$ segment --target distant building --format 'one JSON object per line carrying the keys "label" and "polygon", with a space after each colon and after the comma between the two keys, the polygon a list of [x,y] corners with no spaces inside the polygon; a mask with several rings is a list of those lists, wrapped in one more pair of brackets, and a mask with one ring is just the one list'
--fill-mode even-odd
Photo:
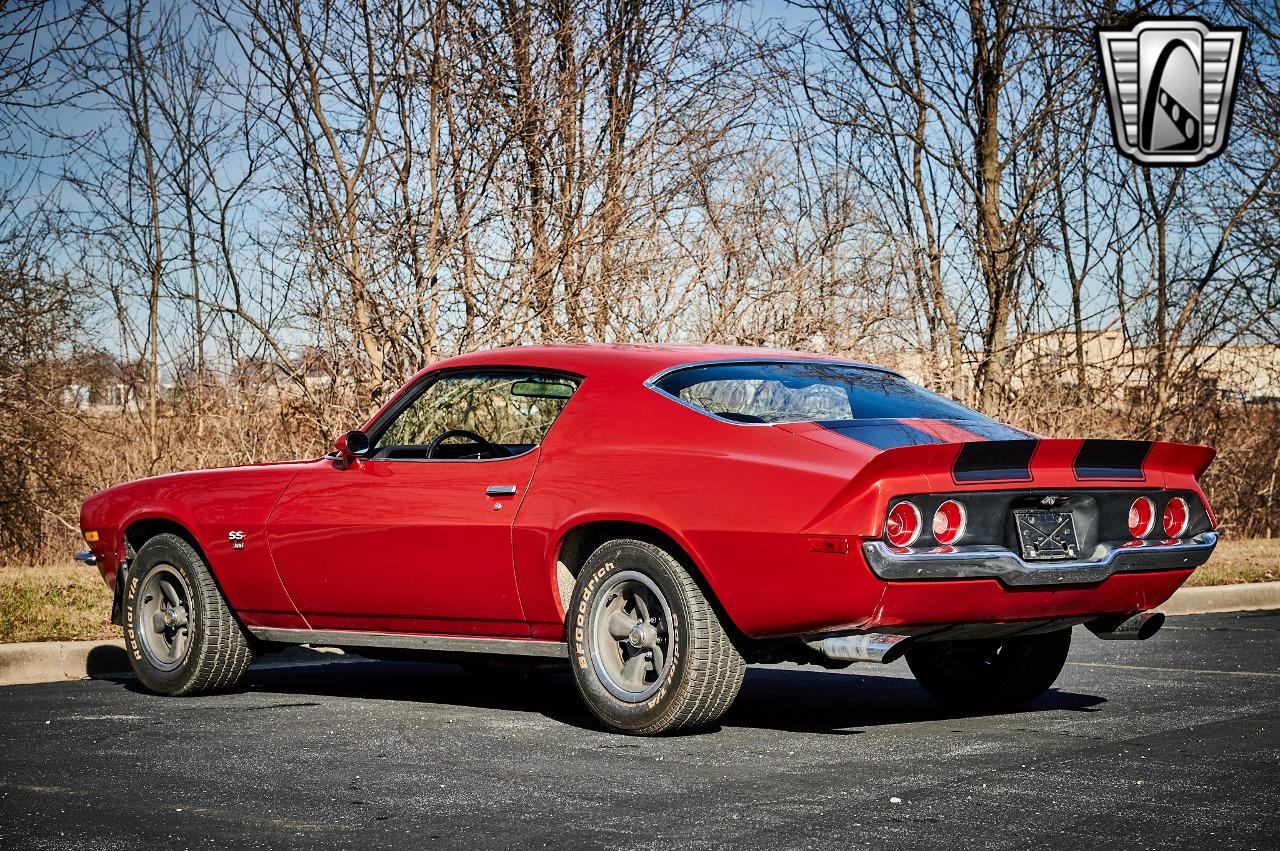
{"label": "distant building", "polygon": [[[1177,375],[1195,375],[1202,387],[1210,387],[1223,397],[1245,402],[1262,403],[1280,401],[1280,346],[1257,344],[1201,345],[1195,346],[1175,346],[1169,352],[1170,371]],[[1083,354],[1085,379],[1090,387],[1113,391],[1120,398],[1132,398],[1149,386],[1156,362],[1156,348],[1149,346],[1130,346],[1121,330],[1084,332],[1080,348]],[[1034,376],[1041,378],[1056,376],[1062,381],[1073,383],[1078,380],[1077,346],[1074,332],[1056,331],[1044,334],[1026,335],[1020,340],[1015,372],[1014,385],[1024,384]]]}

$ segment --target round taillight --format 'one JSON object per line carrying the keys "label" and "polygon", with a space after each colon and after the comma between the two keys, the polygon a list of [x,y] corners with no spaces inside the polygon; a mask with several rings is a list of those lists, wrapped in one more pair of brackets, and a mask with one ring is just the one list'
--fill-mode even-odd
{"label": "round taillight", "polygon": [[967,519],[967,515],[963,505],[955,500],[947,500],[938,507],[933,517],[933,534],[936,541],[941,544],[948,545],[955,543],[963,535]]}
{"label": "round taillight", "polygon": [[1155,514],[1154,505],[1148,497],[1139,497],[1131,504],[1128,515],[1128,528],[1132,538],[1143,538],[1150,534],[1153,528],[1155,520]]}
{"label": "round taillight", "polygon": [[890,511],[886,525],[886,532],[889,542],[893,545],[899,547],[907,547],[916,541],[921,529],[921,515],[919,510],[912,502],[904,501],[896,504]]}
{"label": "round taillight", "polygon": [[1163,528],[1167,537],[1172,538],[1180,537],[1186,529],[1189,521],[1189,510],[1186,501],[1178,496],[1168,502],[1163,513]]}

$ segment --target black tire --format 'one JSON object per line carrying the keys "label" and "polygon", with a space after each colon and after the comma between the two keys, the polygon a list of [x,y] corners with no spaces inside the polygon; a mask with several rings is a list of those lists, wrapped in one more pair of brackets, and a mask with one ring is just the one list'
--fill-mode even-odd
{"label": "black tire", "polygon": [[906,661],[919,684],[938,700],[948,705],[969,710],[1009,709],[1035,700],[1052,686],[1064,666],[1071,643],[1071,629],[1065,629],[1037,635],[991,640],[916,643],[906,651]]}
{"label": "black tire", "polygon": [[[671,554],[647,542],[623,539],[606,542],[591,555],[577,577],[566,620],[571,667],[578,690],[586,706],[601,723],[618,732],[646,735],[690,730],[715,724],[736,698],[745,674],[745,663],[696,581]],[[624,639],[616,637],[631,619],[635,623]]]}
{"label": "black tire", "polygon": [[194,548],[180,536],[165,533],[153,537],[141,547],[128,570],[124,601],[124,632],[126,647],[135,675],[148,690],[165,695],[189,695],[221,691],[235,687],[253,659],[247,637],[229,609],[206,564]]}

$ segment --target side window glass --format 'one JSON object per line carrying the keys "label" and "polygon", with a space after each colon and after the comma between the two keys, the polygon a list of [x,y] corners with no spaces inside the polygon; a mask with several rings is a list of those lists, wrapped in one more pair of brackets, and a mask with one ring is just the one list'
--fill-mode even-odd
{"label": "side window glass", "polygon": [[[479,460],[514,456],[529,451],[540,444],[576,389],[577,381],[563,376],[524,372],[494,372],[446,375],[428,385],[377,437],[373,457],[425,460]],[[462,433],[440,439],[451,431]]]}
{"label": "side window glass", "polygon": [[681,399],[721,417],[739,422],[757,423],[780,419],[846,419],[852,417],[848,396],[836,386],[819,384],[793,389],[776,380],[745,380],[714,380],[693,384],[679,391]]}

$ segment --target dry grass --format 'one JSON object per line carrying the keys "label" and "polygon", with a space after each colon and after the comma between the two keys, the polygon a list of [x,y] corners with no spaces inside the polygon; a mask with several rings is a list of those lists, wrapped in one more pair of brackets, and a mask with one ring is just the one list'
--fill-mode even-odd
{"label": "dry grass", "polygon": [[111,593],[96,570],[75,565],[52,567],[0,567],[0,643],[54,640],[114,639],[119,637],[119,627],[110,624]]}
{"label": "dry grass", "polygon": [[1195,571],[1186,585],[1193,586],[1206,586],[1274,581],[1280,580],[1280,538],[1263,538],[1236,540],[1228,538],[1221,541],[1207,564]]}
{"label": "dry grass", "polygon": [[[52,567],[0,567],[0,643],[51,640],[115,639],[119,637],[119,628],[109,623],[111,595],[96,571],[72,565]],[[1280,539],[1227,540],[1222,542],[1209,563],[1195,572],[1187,585],[1203,586],[1280,580]]]}

